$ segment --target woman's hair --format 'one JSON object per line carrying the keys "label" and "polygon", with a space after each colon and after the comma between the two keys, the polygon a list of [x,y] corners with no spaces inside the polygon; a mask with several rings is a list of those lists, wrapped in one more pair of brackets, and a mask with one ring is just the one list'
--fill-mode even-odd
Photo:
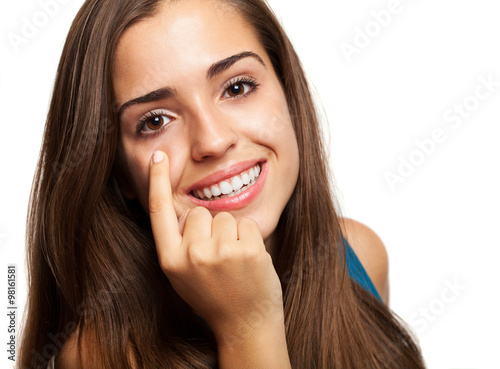
{"label": "woman's hair", "polygon": [[[120,159],[117,155],[119,122],[112,86],[113,61],[118,41],[126,28],[145,18],[154,16],[162,0],[87,0],[72,24],[61,58],[45,129],[38,167],[34,179],[27,225],[27,247],[29,274],[29,295],[19,362],[20,368],[45,368],[50,358],[58,353],[69,336],[78,328],[79,356],[88,368],[217,368],[217,347],[212,333],[175,292],[159,266],[148,217],[136,200],[125,200],[119,185],[125,176]],[[282,283],[287,341],[291,363],[293,368],[423,368],[424,364],[418,348],[397,317],[381,302],[349,278],[346,267],[344,242],[330,187],[329,174],[317,116],[304,73],[296,53],[275,16],[263,0],[219,0],[237,11],[251,24],[268,55],[285,92],[298,143],[300,162],[298,182],[275,231],[275,267]],[[240,339],[244,332],[233,332],[233,339]]]}

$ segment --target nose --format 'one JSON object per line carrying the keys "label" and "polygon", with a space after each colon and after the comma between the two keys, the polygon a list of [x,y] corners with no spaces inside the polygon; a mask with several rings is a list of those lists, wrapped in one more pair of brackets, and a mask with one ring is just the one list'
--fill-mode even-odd
{"label": "nose", "polygon": [[202,109],[197,109],[197,112],[191,114],[189,128],[189,132],[191,143],[191,154],[193,159],[197,161],[202,161],[212,157],[220,157],[236,145],[238,138],[235,128],[234,123],[228,116],[224,114],[215,107],[209,108],[205,107]]}

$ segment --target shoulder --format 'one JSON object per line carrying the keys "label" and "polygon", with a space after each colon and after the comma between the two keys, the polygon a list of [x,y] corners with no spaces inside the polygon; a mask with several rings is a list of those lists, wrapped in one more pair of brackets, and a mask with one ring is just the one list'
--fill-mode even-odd
{"label": "shoulder", "polygon": [[384,244],[374,231],[365,225],[352,219],[345,218],[341,218],[340,221],[343,234],[346,239],[354,251],[380,295],[385,304],[389,304],[389,289],[388,266],[388,255]]}

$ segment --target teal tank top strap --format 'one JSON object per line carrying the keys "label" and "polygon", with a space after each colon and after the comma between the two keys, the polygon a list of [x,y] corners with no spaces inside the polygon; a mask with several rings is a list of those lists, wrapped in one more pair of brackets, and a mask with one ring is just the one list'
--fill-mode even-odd
{"label": "teal tank top strap", "polygon": [[374,285],[360,261],[352,248],[346,239],[344,237],[344,241],[346,253],[346,261],[349,275],[352,279],[377,298],[382,301],[380,296]]}

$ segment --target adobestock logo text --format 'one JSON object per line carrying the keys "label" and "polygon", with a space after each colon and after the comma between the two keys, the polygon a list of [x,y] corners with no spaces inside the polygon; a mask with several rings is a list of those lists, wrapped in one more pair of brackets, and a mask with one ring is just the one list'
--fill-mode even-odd
{"label": "adobestock logo text", "polygon": [[[382,33],[384,29],[388,28],[392,22],[395,16],[403,12],[404,7],[400,0],[390,0],[385,9],[377,10],[371,10],[370,13],[371,19],[365,22],[365,25],[354,27],[354,34],[352,37],[352,42],[342,41],[339,45],[343,55],[348,63],[350,63],[354,55],[358,55],[370,45],[374,39]],[[414,0],[406,0],[410,2]]]}
{"label": "adobestock logo text", "polygon": [[444,281],[445,287],[440,291],[439,296],[422,305],[419,306],[417,310],[410,316],[409,321],[410,325],[416,330],[418,334],[422,334],[430,325],[438,320],[438,318],[447,312],[452,304],[456,303],[458,299],[467,288],[467,286],[459,281],[457,277],[453,281],[447,280]]}
{"label": "adobestock logo text", "polygon": [[60,5],[65,5],[71,0],[39,0],[38,2],[39,10],[35,11],[32,15],[27,17],[25,16],[20,18],[21,24],[19,32],[9,32],[7,36],[10,43],[16,53],[20,51],[21,45],[25,45],[39,34],[39,32],[49,24],[50,20],[57,16],[60,10]]}
{"label": "adobestock logo text", "polygon": [[417,168],[425,164],[436,151],[438,147],[447,141],[450,133],[462,127],[463,123],[472,116],[474,112],[478,110],[485,101],[491,98],[500,86],[500,82],[490,73],[487,77],[480,75],[478,77],[478,83],[471,93],[445,110],[442,115],[442,121],[446,124],[441,127],[435,127],[427,137],[414,140],[415,147],[406,155],[398,155],[395,170],[384,172],[384,178],[391,191],[394,192],[397,186],[404,183],[416,172]]}

